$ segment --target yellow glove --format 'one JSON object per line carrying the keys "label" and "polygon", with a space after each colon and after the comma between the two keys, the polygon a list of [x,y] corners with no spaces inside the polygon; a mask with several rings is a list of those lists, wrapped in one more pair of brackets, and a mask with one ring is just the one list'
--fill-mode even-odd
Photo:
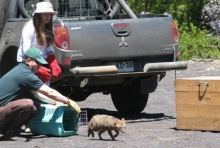
{"label": "yellow glove", "polygon": [[66,104],[61,103],[63,102],[57,102],[56,100],[55,105],[58,106],[66,106]]}
{"label": "yellow glove", "polygon": [[70,100],[68,97],[68,101],[67,105],[75,109],[77,113],[80,113],[81,111],[80,107],[75,103],[77,102]]}

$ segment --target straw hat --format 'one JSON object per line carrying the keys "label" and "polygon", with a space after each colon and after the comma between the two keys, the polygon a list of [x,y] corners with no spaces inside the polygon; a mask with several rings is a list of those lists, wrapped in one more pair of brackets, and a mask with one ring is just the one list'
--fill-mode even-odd
{"label": "straw hat", "polygon": [[37,3],[35,12],[33,12],[33,17],[35,13],[53,13],[51,14],[55,15],[59,13],[56,11],[54,11],[53,6],[50,2],[41,2]]}

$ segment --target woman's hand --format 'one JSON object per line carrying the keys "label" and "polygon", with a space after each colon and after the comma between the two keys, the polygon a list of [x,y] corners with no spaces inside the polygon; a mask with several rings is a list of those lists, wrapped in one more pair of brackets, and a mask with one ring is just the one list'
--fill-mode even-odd
{"label": "woman's hand", "polygon": [[58,79],[60,78],[61,70],[61,69],[54,55],[52,54],[53,55],[49,55],[46,60],[50,66],[52,70],[52,75]]}
{"label": "woman's hand", "polygon": [[37,74],[39,78],[43,81],[43,83],[50,81],[51,78],[50,69],[49,69],[45,67],[41,66],[38,71]]}

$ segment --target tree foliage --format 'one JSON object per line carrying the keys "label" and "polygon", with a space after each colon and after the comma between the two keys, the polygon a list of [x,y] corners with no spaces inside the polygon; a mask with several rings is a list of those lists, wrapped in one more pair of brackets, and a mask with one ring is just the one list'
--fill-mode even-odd
{"label": "tree foliage", "polygon": [[219,58],[219,44],[217,39],[216,41],[216,37],[212,36],[207,36],[207,31],[203,29],[200,28],[201,16],[201,14],[202,10],[207,3],[207,0],[193,0],[195,1],[189,0],[129,0],[127,1],[131,8],[135,13],[140,13],[143,11],[145,11],[149,13],[162,14],[165,12],[169,12],[173,17],[177,24],[179,29],[180,39],[181,59],[186,60],[194,58]]}
{"label": "tree foliage", "polygon": [[200,23],[201,10],[202,10],[205,4],[207,4],[207,0],[193,0],[195,1],[189,0],[128,0],[128,3],[133,11],[136,13],[139,13],[143,11],[146,11],[150,13],[161,13],[168,12],[173,16],[175,20],[178,20],[180,26],[183,23],[187,22],[190,27],[190,23],[192,23],[195,25],[199,25]]}

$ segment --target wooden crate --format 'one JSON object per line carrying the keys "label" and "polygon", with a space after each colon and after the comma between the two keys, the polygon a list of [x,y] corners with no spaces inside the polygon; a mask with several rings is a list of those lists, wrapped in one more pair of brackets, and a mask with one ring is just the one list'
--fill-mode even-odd
{"label": "wooden crate", "polygon": [[193,130],[216,131],[220,131],[220,77],[212,76],[202,76],[204,77],[184,78],[176,79],[175,82],[176,104],[176,125],[177,129]]}

